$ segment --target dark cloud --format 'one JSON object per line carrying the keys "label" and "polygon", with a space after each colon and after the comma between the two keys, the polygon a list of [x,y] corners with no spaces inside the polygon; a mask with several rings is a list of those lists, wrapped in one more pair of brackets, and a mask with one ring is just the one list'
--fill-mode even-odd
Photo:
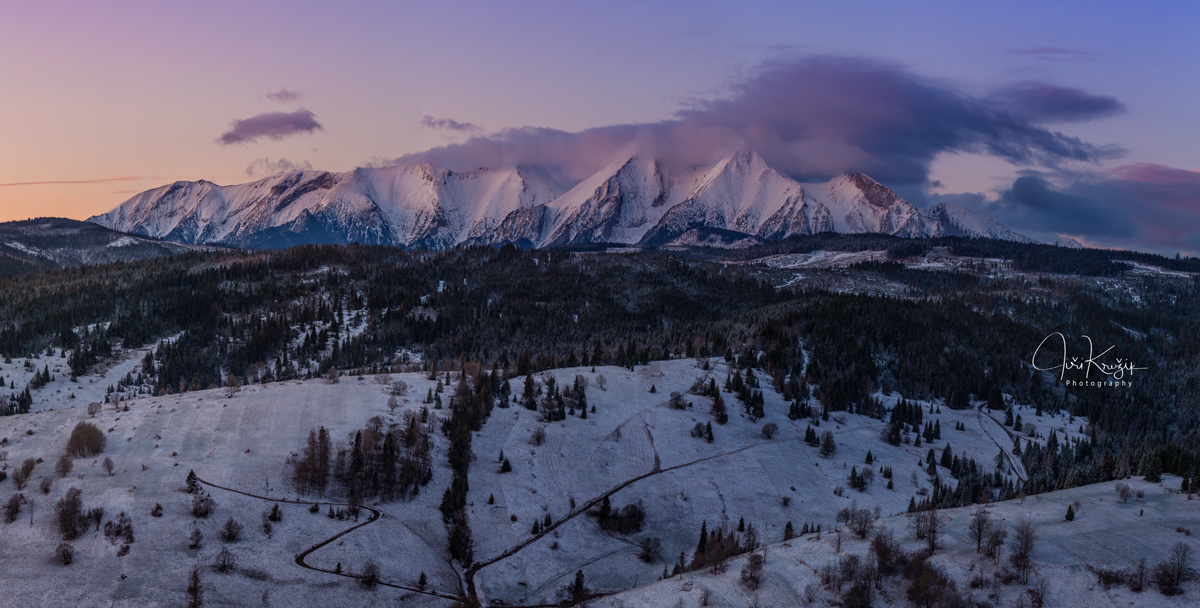
{"label": "dark cloud", "polygon": [[303,95],[299,92],[290,90],[285,87],[275,91],[266,93],[267,98],[273,101],[282,102],[286,103],[300,99]]}
{"label": "dark cloud", "polygon": [[300,109],[292,113],[278,112],[263,113],[246,119],[232,121],[231,129],[219,137],[217,141],[223,145],[239,143],[251,143],[261,138],[277,140],[301,133],[310,133],[324,129],[315,119],[315,114],[305,109]]}
{"label": "dark cloud", "polygon": [[1113,97],[1092,95],[1081,90],[1032,81],[1019,83],[1002,89],[992,96],[992,100],[1016,115],[1027,117],[1033,123],[1061,122],[1084,122],[1123,113],[1126,107]]}
{"label": "dark cloud", "polygon": [[1133,164],[1115,168],[1106,173],[1076,174],[1028,171],[1014,181],[1011,187],[990,198],[978,193],[938,194],[927,195],[926,200],[931,203],[949,200],[990,216],[1017,232],[1051,243],[1059,234],[1077,237],[1093,245],[1158,252],[1170,255],[1180,251],[1195,256],[1200,250],[1200,172],[1149,164]]}
{"label": "dark cloud", "polygon": [[999,199],[989,205],[989,215],[1019,232],[1023,230],[1100,237],[1115,237],[1128,238],[1134,236],[1134,221],[1128,210],[1113,206],[1096,198],[1094,190],[1090,196],[1075,193],[1082,189],[1094,189],[1078,183],[1068,190],[1056,190],[1047,180],[1037,176],[1023,176],[1016,179],[1011,188],[1001,193]]}
{"label": "dark cloud", "polygon": [[246,171],[247,175],[254,177],[269,175],[286,172],[300,170],[312,170],[312,166],[310,162],[306,160],[301,161],[297,163],[284,158],[280,158],[274,161],[266,157],[256,159],[247,166]]}
{"label": "dark cloud", "polygon": [[1068,60],[1091,59],[1098,57],[1098,53],[1058,47],[1053,47],[1043,46],[1026,49],[1013,49],[1008,52],[1012,54],[1022,56],[1027,56],[1042,60]]}
{"label": "dark cloud", "polygon": [[740,145],[748,145],[777,169],[802,180],[823,179],[848,170],[860,170],[891,186],[926,183],[933,158],[948,151],[989,154],[1023,166],[1059,167],[1074,162],[1094,162],[1117,155],[1117,150],[1098,146],[1045,128],[1040,123],[1065,114],[1079,120],[1104,114],[1094,109],[1069,111],[1051,103],[1036,116],[1014,111],[1010,102],[972,96],[889,63],[857,58],[818,56],[795,61],[770,64],[749,79],[732,87],[727,98],[694,100],[672,119],[653,123],[616,125],[573,133],[534,127],[511,129],[395,159],[396,164],[423,160],[458,170],[527,163],[543,165],[567,182],[582,179],[625,152],[641,152],[668,164],[695,165],[713,161]]}
{"label": "dark cloud", "polygon": [[482,134],[483,128],[469,122],[461,122],[447,118],[437,118],[427,115],[422,117],[420,123],[423,127],[438,130],[446,130],[471,133],[472,134]]}

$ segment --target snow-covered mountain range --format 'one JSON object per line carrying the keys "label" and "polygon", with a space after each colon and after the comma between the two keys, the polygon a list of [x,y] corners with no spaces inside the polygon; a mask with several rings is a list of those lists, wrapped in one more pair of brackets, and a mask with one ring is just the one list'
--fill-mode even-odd
{"label": "snow-covered mountain range", "polygon": [[675,171],[653,158],[635,154],[623,156],[564,191],[535,166],[455,172],[429,164],[357,169],[348,172],[294,171],[239,185],[221,186],[205,181],[176,183],[140,193],[108,213],[87,220],[120,231],[189,243],[221,243],[243,247],[274,248],[310,243],[369,243],[440,249],[459,244],[514,244],[537,247],[603,242],[660,245],[730,245],[826,232],[888,234],[905,237],[964,236],[1033,242],[993,220],[950,202],[922,211],[863,173],[844,173],[825,183],[803,184],[771,168],[761,156],[744,148],[707,167]]}

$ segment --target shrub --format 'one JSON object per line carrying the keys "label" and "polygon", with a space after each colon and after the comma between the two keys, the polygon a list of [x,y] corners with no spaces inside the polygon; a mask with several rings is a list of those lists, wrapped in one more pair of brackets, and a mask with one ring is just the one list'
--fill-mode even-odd
{"label": "shrub", "polygon": [[225,546],[216,556],[214,560],[214,567],[218,572],[227,573],[235,569],[236,565],[236,556]]}
{"label": "shrub", "polygon": [[132,523],[129,517],[122,511],[117,517],[104,524],[104,536],[113,544],[119,544],[128,545],[134,542],[134,535]]}
{"label": "shrub", "polygon": [[53,481],[50,477],[42,477],[40,481],[40,489],[43,494],[49,494],[52,487]]}
{"label": "shrub", "polygon": [[210,496],[203,494],[196,494],[193,499],[192,510],[192,514],[198,518],[207,518],[217,506],[215,501]]}
{"label": "shrub", "polygon": [[360,577],[360,581],[363,586],[369,589],[373,589],[378,583],[380,579],[380,571],[379,567],[374,560],[368,559],[365,563]]}
{"label": "shrub", "polygon": [[77,488],[71,488],[56,504],[55,509],[58,520],[59,530],[65,540],[74,540],[88,528],[88,521],[83,509],[81,490]]}
{"label": "shrub", "polygon": [[66,453],[74,458],[87,458],[103,452],[106,442],[106,438],[103,432],[93,424],[86,422],[80,422],[74,428],[67,444]]}
{"label": "shrub", "polygon": [[74,559],[74,552],[72,546],[64,542],[59,545],[58,546],[55,551],[55,558],[63,565],[70,565]]}
{"label": "shrub", "polygon": [[545,441],[546,437],[546,432],[545,427],[539,427],[534,430],[530,440],[531,445],[539,446]]}
{"label": "shrub", "polygon": [[761,433],[765,439],[772,439],[774,434],[779,428],[776,423],[768,423],[761,428]]}
{"label": "shrub", "polygon": [[224,540],[228,542],[235,542],[240,539],[243,528],[243,526],[231,517],[222,525],[221,533]]}
{"label": "shrub", "polygon": [[163,508],[160,503],[156,503],[152,510],[150,514],[154,517],[158,518],[163,516]]}
{"label": "shrub", "polygon": [[97,507],[87,510],[87,518],[92,521],[97,531],[99,532],[105,511],[103,507]]}
{"label": "shrub", "polygon": [[749,556],[747,565],[741,570],[741,579],[746,588],[752,591],[757,589],[761,581],[761,574],[765,560],[762,554],[758,553],[754,553]]}
{"label": "shrub", "polygon": [[646,563],[651,563],[657,560],[661,551],[661,540],[656,537],[648,537],[641,540],[639,544],[640,547],[639,558]]}
{"label": "shrub", "polygon": [[14,481],[18,490],[23,490],[29,479],[38,461],[30,458],[23,461],[21,466],[13,473]]}
{"label": "shrub", "polygon": [[70,473],[73,468],[73,460],[70,455],[65,454],[56,462],[55,471],[59,478],[64,478]]}
{"label": "shrub", "polygon": [[1128,499],[1132,497],[1133,493],[1128,484],[1124,483],[1116,483],[1114,489],[1123,503],[1127,503]]}
{"label": "shrub", "polygon": [[21,502],[21,495],[14,493],[4,504],[3,509],[5,517],[5,522],[10,524],[14,522],[20,510]]}
{"label": "shrub", "polygon": [[188,538],[188,543],[187,547],[192,550],[197,550],[202,546],[203,536],[202,532],[197,528],[194,527]]}

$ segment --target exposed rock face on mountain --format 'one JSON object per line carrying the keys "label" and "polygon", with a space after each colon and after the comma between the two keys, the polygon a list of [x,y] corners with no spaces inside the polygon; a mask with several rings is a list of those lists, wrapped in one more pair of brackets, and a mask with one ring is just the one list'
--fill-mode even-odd
{"label": "exposed rock face on mountain", "polygon": [[139,194],[110,212],[88,220],[116,230],[187,243],[222,243],[246,247],[275,248],[308,243],[369,243],[440,249],[463,243],[482,244],[515,243],[528,248],[604,242],[657,245],[709,244],[723,246],[825,232],[887,234],[904,237],[967,236],[1030,242],[995,221],[949,202],[922,211],[864,173],[844,173],[825,183],[802,184],[768,166],[762,156],[743,148],[708,167],[671,171],[656,159],[634,154],[618,158],[589,177],[562,192],[536,166],[456,172],[428,164],[356,169],[345,173],[300,171],[276,175],[248,184],[222,187],[207,181],[179,182]]}

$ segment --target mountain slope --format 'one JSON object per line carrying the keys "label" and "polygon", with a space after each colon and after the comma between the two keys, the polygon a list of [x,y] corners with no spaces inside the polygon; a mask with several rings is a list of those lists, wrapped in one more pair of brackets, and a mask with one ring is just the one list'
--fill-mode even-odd
{"label": "mountain slope", "polygon": [[220,186],[205,181],[176,183],[138,194],[116,209],[88,220],[112,229],[188,243],[219,243],[258,248],[277,248],[306,243],[367,243],[443,249],[459,244],[518,243],[532,248],[603,242],[655,245],[715,244],[725,246],[827,232],[888,234],[902,237],[963,236],[1032,242],[988,217],[974,214],[958,204],[941,203],[925,213],[864,173],[844,173],[825,183],[802,184],[772,168],[756,153],[744,147],[711,166],[686,169],[670,168],[655,158],[637,154],[623,155],[561,194],[536,166],[456,172],[428,164],[358,169],[343,173],[296,171],[236,186]]}
{"label": "mountain slope", "polygon": [[187,243],[225,243],[244,247],[275,248],[308,243],[344,243],[351,242],[444,248],[493,231],[508,214],[522,207],[549,202],[555,196],[551,185],[533,169],[486,170],[458,173],[430,165],[420,164],[397,167],[360,168],[344,173],[299,171],[275,175],[249,184],[222,187],[207,181],[179,182],[141,193],[108,213],[93,217],[89,221],[109,228]]}
{"label": "mountain slope", "polygon": [[0,223],[0,275],[16,274],[61,267],[135,260],[175,254],[197,248],[176,243],[141,238],[107,229],[95,224],[62,218],[38,218],[30,220]]}

